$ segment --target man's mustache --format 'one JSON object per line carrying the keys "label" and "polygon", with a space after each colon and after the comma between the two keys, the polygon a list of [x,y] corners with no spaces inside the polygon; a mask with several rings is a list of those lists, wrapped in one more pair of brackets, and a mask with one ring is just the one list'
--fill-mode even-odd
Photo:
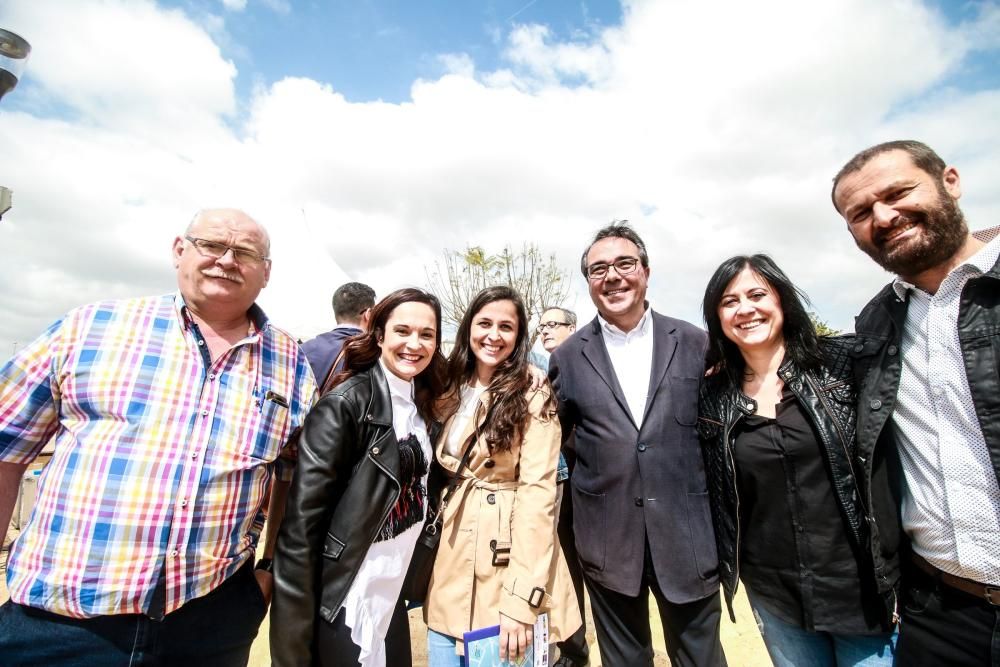
{"label": "man's mustache", "polygon": [[232,273],[216,268],[202,271],[204,276],[212,278],[219,278],[228,280],[241,285],[245,282],[239,273]]}

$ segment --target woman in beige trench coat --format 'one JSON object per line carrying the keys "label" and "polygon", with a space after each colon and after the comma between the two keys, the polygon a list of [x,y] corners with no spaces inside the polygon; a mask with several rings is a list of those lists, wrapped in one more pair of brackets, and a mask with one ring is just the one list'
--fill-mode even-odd
{"label": "woman in beige trench coat", "polygon": [[[527,373],[528,337],[527,317],[521,297],[509,287],[492,287],[482,291],[470,305],[456,335],[456,343],[449,360],[449,384],[441,405],[446,424],[435,449],[440,465],[462,480],[444,510],[442,536],[424,608],[424,618],[429,628],[428,651],[429,667],[458,666],[464,632],[500,624],[501,657],[520,655],[532,640],[532,627],[539,613],[548,613],[551,643],[569,637],[582,623],[556,531],[556,473],[560,443],[560,429],[552,396],[547,387],[532,391]],[[467,446],[472,448],[466,466],[459,466]]]}

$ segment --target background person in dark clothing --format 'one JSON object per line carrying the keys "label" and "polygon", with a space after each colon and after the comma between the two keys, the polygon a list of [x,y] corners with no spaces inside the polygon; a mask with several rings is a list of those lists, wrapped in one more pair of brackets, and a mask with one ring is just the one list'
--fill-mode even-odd
{"label": "background person in dark clothing", "polygon": [[708,374],[701,394],[699,422],[718,546],[723,586],[733,621],[732,598],[742,579],[773,663],[778,667],[809,665],[892,665],[894,648],[891,617],[894,600],[880,597],[871,558],[867,520],[853,471],[855,396],[849,350],[854,343],[850,337],[819,339],[794,285],[767,255],[737,256],[722,263],[709,282],[702,305],[709,333]]}
{"label": "background person in dark clothing", "polygon": [[[589,647],[586,641],[585,601],[582,570],[576,550],[572,527],[573,518],[571,494],[565,485],[568,480],[575,462],[574,444],[570,435],[563,440],[559,472],[557,476],[559,499],[558,533],[561,546],[565,555],[583,623],[580,628],[566,640],[558,643],[559,658],[552,667],[584,667],[589,664]],[[577,316],[573,311],[560,307],[549,307],[543,313],[537,328],[544,348],[550,354],[576,331]]]}
{"label": "background person in dark clothing", "polygon": [[370,286],[357,282],[349,282],[339,287],[333,295],[332,304],[337,325],[333,330],[322,334],[303,344],[302,348],[312,368],[318,386],[322,387],[346,339],[361,333],[367,328],[370,309],[375,305],[375,292]]}

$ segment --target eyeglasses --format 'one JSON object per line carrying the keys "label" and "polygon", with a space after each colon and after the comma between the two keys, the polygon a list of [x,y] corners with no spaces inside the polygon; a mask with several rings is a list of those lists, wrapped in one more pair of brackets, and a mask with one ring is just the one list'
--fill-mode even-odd
{"label": "eyeglasses", "polygon": [[232,251],[235,260],[241,264],[254,264],[271,261],[268,257],[261,255],[249,250],[234,247],[218,242],[190,236],[186,234],[185,239],[191,243],[201,255],[209,258],[218,259],[224,256],[228,251]]}
{"label": "eyeglasses", "polygon": [[587,275],[590,280],[603,280],[607,275],[609,269],[613,267],[620,276],[632,273],[638,265],[640,259],[633,257],[624,257],[616,260],[610,264],[604,263],[596,263],[587,267]]}
{"label": "eyeglasses", "polygon": [[570,326],[570,324],[565,322],[550,321],[546,322],[539,323],[536,329],[538,333],[543,333],[549,329],[554,329],[561,326]]}

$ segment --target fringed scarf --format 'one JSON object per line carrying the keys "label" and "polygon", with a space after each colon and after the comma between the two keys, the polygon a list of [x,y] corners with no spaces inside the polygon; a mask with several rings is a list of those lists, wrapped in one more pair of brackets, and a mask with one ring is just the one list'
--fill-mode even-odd
{"label": "fringed scarf", "polygon": [[422,481],[430,469],[422,447],[415,435],[411,433],[404,439],[399,441],[400,481],[401,490],[398,500],[390,512],[375,541],[383,541],[396,537],[417,523],[423,521],[426,498],[426,490]]}

